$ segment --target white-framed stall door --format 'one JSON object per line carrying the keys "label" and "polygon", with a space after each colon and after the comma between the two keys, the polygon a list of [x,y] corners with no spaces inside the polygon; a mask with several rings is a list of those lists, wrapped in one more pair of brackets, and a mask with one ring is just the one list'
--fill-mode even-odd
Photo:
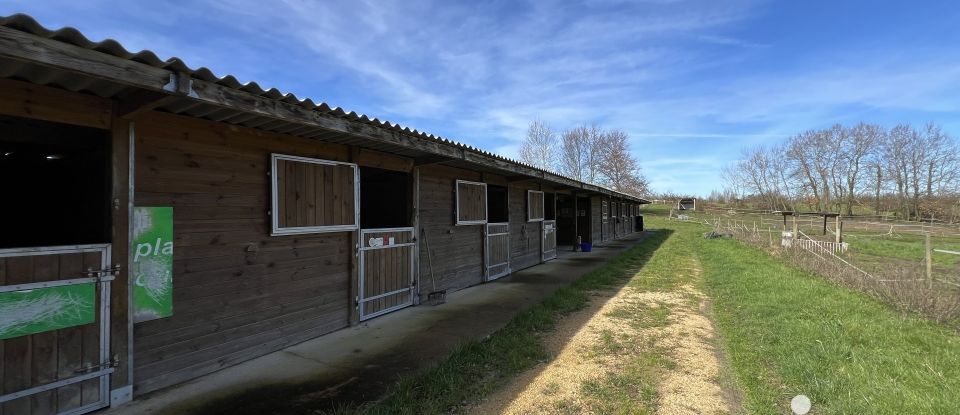
{"label": "white-framed stall door", "polygon": [[116,363],[111,361],[109,347],[110,287],[114,272],[110,268],[110,244],[32,248],[0,249],[0,364],[0,413],[23,415],[82,414],[108,406],[110,377]]}
{"label": "white-framed stall door", "polygon": [[542,243],[542,261],[548,261],[557,258],[556,227],[556,220],[546,220],[542,222],[543,245]]}
{"label": "white-framed stall door", "polygon": [[510,262],[510,227],[509,223],[489,223],[486,225],[485,248],[485,276],[487,281],[491,281],[511,273]]}
{"label": "white-framed stall door", "polygon": [[412,227],[398,228],[364,229],[360,231],[359,265],[359,293],[358,304],[360,320],[364,320],[404,308],[413,304],[413,297],[416,244]]}

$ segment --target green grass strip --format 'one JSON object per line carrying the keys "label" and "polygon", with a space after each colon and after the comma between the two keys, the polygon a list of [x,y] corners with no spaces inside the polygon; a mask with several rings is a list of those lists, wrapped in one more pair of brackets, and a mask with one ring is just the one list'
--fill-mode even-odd
{"label": "green grass strip", "polygon": [[731,359],[740,386],[745,392],[745,409],[750,413],[790,413],[789,401],[796,394],[810,396],[817,414],[956,414],[960,409],[960,336],[944,327],[917,317],[900,313],[864,294],[837,286],[822,278],[785,264],[761,250],[730,239],[702,239],[703,226],[662,221],[664,225],[675,229],[678,237],[696,243],[707,293],[715,299],[713,306],[717,324]]}

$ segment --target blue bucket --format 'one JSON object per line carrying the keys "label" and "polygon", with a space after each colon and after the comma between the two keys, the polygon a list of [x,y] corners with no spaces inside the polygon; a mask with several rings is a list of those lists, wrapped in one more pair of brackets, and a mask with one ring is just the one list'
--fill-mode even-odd
{"label": "blue bucket", "polygon": [[591,252],[592,250],[592,243],[586,242],[582,243],[581,243],[580,247],[582,252]]}

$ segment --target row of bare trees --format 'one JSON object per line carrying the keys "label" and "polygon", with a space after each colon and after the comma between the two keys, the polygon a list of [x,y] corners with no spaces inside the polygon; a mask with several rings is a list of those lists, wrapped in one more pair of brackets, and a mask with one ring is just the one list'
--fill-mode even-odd
{"label": "row of bare trees", "polygon": [[521,160],[526,163],[547,170],[556,171],[571,178],[584,182],[600,184],[621,192],[638,196],[646,195],[649,191],[648,184],[637,159],[629,152],[629,136],[623,131],[618,129],[606,130],[596,124],[578,126],[558,133],[548,124],[540,120],[534,120],[529,127],[524,141],[519,151]]}
{"label": "row of bare trees", "polygon": [[837,211],[853,215],[856,206],[864,206],[879,214],[891,212],[905,219],[943,218],[956,210],[960,188],[960,155],[957,141],[945,133],[939,125],[931,123],[919,129],[904,123],[888,129],[872,124],[860,123],[853,126],[835,125],[826,129],[808,131],[791,137],[779,144],[744,149],[740,160],[724,169],[723,174],[726,184],[743,196],[757,200],[763,209],[794,210],[802,207],[824,211]]}

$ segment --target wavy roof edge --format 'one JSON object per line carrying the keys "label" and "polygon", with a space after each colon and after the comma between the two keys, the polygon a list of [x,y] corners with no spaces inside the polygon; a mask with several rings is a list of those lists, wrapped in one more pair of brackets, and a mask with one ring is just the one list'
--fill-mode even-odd
{"label": "wavy roof edge", "polygon": [[211,69],[204,67],[193,69],[177,56],[162,61],[152,50],[129,51],[119,42],[110,38],[97,42],[88,39],[82,32],[72,27],[64,27],[54,30],[47,28],[27,14],[18,13],[7,16],[0,16],[0,26],[8,28],[132,61],[167,70],[186,73],[191,77],[266,98],[296,105],[349,120],[362,122],[382,128],[396,131],[426,139],[435,140],[518,165],[635,198],[650,203],[646,199],[618,191],[596,183],[589,183],[574,179],[557,172],[549,170],[463,143],[417,130],[386,120],[371,118],[364,114],[345,110],[340,107],[333,107],[324,102],[315,103],[311,98],[301,99],[292,93],[285,93],[276,88],[263,89],[256,81],[241,83],[234,75],[216,76]]}

